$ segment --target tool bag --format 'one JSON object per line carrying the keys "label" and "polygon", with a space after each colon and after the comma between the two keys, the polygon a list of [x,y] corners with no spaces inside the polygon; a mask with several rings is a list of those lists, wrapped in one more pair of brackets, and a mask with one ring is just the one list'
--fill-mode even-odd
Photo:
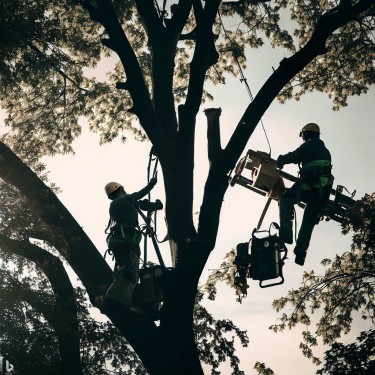
{"label": "tool bag", "polygon": [[162,290],[159,282],[161,277],[165,272],[161,266],[157,265],[154,265],[139,269],[139,283],[137,287],[137,303],[141,304],[145,304],[157,302],[162,302],[164,298]]}
{"label": "tool bag", "polygon": [[160,312],[162,304],[164,297],[161,287],[160,282],[162,277],[165,273],[166,269],[159,265],[153,265],[139,269],[139,282],[136,287],[133,296],[136,305],[140,307],[144,312],[154,320],[160,319]]}
{"label": "tool bag", "polygon": [[[287,255],[287,248],[277,235],[271,235],[271,227],[273,226],[278,229],[280,227],[275,223],[271,223],[269,231],[260,231],[256,229],[253,230],[251,242],[250,265],[249,271],[250,277],[254,280],[259,280],[259,285],[263,288],[282,284],[284,280],[282,269]],[[278,281],[271,283],[264,283],[264,281],[271,280],[274,279],[279,279]],[[260,233],[267,233],[266,237],[260,237]]]}

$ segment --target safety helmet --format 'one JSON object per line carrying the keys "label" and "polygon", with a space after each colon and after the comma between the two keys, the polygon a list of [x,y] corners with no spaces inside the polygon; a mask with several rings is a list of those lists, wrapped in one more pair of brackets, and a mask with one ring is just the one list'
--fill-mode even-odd
{"label": "safety helmet", "polygon": [[115,182],[109,182],[105,187],[105,191],[107,195],[108,196],[120,188],[124,188],[122,187],[124,186],[119,183]]}
{"label": "safety helmet", "polygon": [[320,134],[320,129],[318,125],[314,123],[308,123],[301,129],[300,133],[300,137],[301,137],[303,133],[307,132],[311,132]]}

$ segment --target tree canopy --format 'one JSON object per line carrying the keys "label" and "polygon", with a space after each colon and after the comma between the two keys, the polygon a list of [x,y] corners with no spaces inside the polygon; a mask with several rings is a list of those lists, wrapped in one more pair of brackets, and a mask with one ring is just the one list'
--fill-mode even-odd
{"label": "tree canopy", "polygon": [[[310,91],[324,91],[331,97],[335,110],[345,105],[349,96],[363,94],[374,81],[374,5],[372,0],[310,1],[268,0],[208,1],[187,0],[178,2],[98,0],[82,0],[52,1],[2,0],[0,19],[0,105],[7,115],[8,133],[4,135],[0,144],[0,175],[4,200],[0,238],[1,252],[11,255],[17,269],[22,272],[24,258],[34,263],[37,271],[46,274],[53,294],[41,295],[33,290],[43,287],[45,281],[25,286],[23,301],[30,305],[36,304],[61,340],[73,339],[50,316],[50,300],[54,301],[64,323],[72,315],[71,328],[77,332],[77,307],[74,291],[60,263],[63,258],[79,278],[90,299],[113,323],[134,349],[150,374],[202,374],[202,369],[193,324],[198,282],[217,237],[222,201],[228,186],[228,176],[265,111],[276,97],[282,102]],[[112,282],[112,271],[87,235],[50,188],[37,175],[41,167],[38,161],[42,155],[72,152],[72,141],[81,134],[80,117],[88,119],[90,129],[100,134],[102,143],[118,137],[125,139],[129,131],[140,139],[149,139],[162,167],[166,200],[165,213],[174,271],[168,273],[164,287],[165,296],[160,323],[156,325],[151,319],[115,302],[101,306],[98,302]],[[229,74],[239,74],[236,65],[245,66],[248,49],[261,47],[266,41],[275,47],[285,48],[289,56],[281,61],[248,106],[226,146],[221,147],[219,109],[206,110],[207,120],[208,157],[210,164],[197,227],[193,219],[194,143],[196,116],[203,101],[211,98],[204,83],[222,83]],[[95,71],[102,60],[111,54],[117,55],[118,63],[105,79],[95,79]],[[79,375],[79,334],[69,349]],[[238,20],[238,27],[231,31],[224,28],[223,19]],[[5,216],[25,208],[26,215]],[[222,351],[232,353],[229,343]],[[283,18],[289,27],[281,27]]]}

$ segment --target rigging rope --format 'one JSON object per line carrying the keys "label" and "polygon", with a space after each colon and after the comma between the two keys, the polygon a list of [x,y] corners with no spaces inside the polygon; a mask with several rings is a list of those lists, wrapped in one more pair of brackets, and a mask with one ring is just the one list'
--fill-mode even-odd
{"label": "rigging rope", "polygon": [[[152,212],[148,210],[146,215],[138,208],[138,212],[146,223],[141,231],[144,236],[144,257],[143,261],[145,268],[147,265],[147,236],[150,237],[160,264],[165,269],[165,265],[159,248],[158,243],[164,243],[168,238],[168,233],[163,241],[159,241],[156,232],[157,228],[156,227],[157,223],[156,222],[158,208]],[[147,170],[147,182],[149,183],[152,178],[156,178],[157,174],[157,169],[159,160],[158,157],[153,154],[153,149],[151,148],[149,155],[149,160]],[[148,192],[148,202],[151,202],[151,192]],[[153,171],[151,176],[151,168],[152,162],[155,162],[153,167]],[[152,218],[152,214],[154,214],[154,218]],[[153,228],[152,223],[155,223]]]}
{"label": "rigging rope", "polygon": [[[226,29],[225,29],[222,18],[220,12],[218,12],[219,20],[225,36],[229,41],[232,48],[231,50],[235,61],[237,66],[239,70],[240,78],[240,82],[245,84],[246,88],[247,91],[251,101],[252,102],[254,98],[253,97],[250,87],[245,76],[244,75],[242,68],[237,57],[238,52],[238,48],[236,48],[235,44],[229,36]],[[269,147],[269,156],[271,156],[271,147],[269,139],[263,123],[262,119],[260,119],[260,122]]]}

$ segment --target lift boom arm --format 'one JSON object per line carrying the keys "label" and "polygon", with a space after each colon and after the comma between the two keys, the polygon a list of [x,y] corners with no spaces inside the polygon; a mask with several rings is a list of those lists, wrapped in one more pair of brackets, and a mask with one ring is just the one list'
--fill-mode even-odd
{"label": "lift boom arm", "polygon": [[[249,149],[245,156],[240,159],[235,169],[235,173],[231,181],[231,186],[238,184],[246,188],[270,199],[278,201],[286,188],[284,182],[284,178],[295,183],[298,178],[277,168],[275,160],[271,158],[268,154],[261,151],[256,151]],[[331,219],[337,222],[341,223],[346,215],[346,210],[356,202],[353,198],[355,192],[349,196],[344,194],[344,186],[338,184],[336,189],[332,189],[329,201],[322,213],[321,217],[327,220]],[[299,206],[303,208],[306,206],[302,201]]]}

